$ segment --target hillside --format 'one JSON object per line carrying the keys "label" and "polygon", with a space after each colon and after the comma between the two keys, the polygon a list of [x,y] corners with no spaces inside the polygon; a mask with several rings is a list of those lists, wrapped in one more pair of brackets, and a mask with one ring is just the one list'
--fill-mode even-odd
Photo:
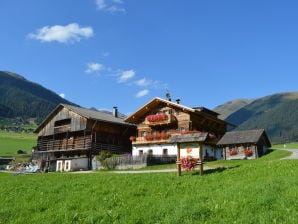
{"label": "hillside", "polygon": [[25,119],[30,118],[35,118],[40,121],[42,119],[60,103],[74,104],[62,98],[57,94],[52,91],[47,89],[40,85],[27,80],[23,77],[17,74],[9,72],[0,71],[0,116],[2,119],[9,118],[13,118],[20,117]]}
{"label": "hillside", "polygon": [[235,99],[237,100],[232,100],[225,103],[214,108],[213,110],[218,113],[220,114],[219,117],[219,118],[224,120],[225,119],[230,115],[238,110],[252,102],[253,102],[254,99]]}
{"label": "hillside", "polygon": [[272,142],[275,143],[291,142],[298,141],[298,125],[297,127],[298,119],[298,92],[290,92],[288,93],[281,93],[268,96],[254,100],[253,102],[243,107],[229,116],[228,116],[226,120],[231,123],[238,125],[237,130],[265,128]]}

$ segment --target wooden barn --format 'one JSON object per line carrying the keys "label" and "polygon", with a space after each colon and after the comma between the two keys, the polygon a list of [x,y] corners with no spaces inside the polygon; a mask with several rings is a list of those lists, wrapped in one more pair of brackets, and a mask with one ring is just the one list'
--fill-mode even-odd
{"label": "wooden barn", "polygon": [[271,146],[270,141],[264,129],[257,129],[259,130],[254,130],[236,131],[226,132],[224,136],[220,140],[217,144],[218,146],[223,148],[223,155],[224,159],[253,159],[257,158],[265,154]]}
{"label": "wooden barn", "polygon": [[[206,160],[212,160],[221,159],[223,153],[218,148],[216,144],[218,141],[226,132],[228,123],[218,118],[219,114],[204,107],[195,107],[193,108],[181,105],[179,100],[174,102],[169,99],[170,98],[164,99],[156,97],[125,119],[125,121],[137,125],[137,134],[131,137],[133,148],[132,152],[134,156],[145,154],[151,156],[160,156],[164,157],[169,156],[177,157],[177,144],[178,140],[177,136],[183,135],[183,136],[201,133],[204,137],[200,142],[203,148],[203,155]],[[188,143],[186,147],[191,147],[198,148],[197,144],[190,144]],[[183,137],[179,139],[179,144],[183,145]]]}
{"label": "wooden barn", "polygon": [[121,154],[119,153],[131,152],[131,143],[128,138],[135,133],[136,129],[134,125],[124,122],[122,117],[118,117],[118,112],[116,107],[114,107],[113,113],[102,112],[64,104],[59,104],[39,126],[35,132],[38,133],[37,145],[34,150],[33,155],[33,160],[37,161],[42,170],[53,171],[59,171],[82,170],[92,169],[92,159],[103,150]]}

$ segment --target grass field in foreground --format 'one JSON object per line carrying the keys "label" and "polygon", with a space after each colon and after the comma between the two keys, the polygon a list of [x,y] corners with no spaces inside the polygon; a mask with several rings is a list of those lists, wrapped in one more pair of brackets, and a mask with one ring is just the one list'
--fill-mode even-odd
{"label": "grass field in foreground", "polygon": [[175,173],[127,174],[112,174],[108,172],[102,172],[90,174],[58,173],[23,175],[14,175],[0,172],[0,223],[39,223],[166,223],[172,224],[179,223],[297,223],[298,217],[298,160],[278,160],[282,154],[277,150],[258,160],[230,162],[230,168],[220,168],[206,172],[204,176],[185,172],[181,177],[177,177]]}

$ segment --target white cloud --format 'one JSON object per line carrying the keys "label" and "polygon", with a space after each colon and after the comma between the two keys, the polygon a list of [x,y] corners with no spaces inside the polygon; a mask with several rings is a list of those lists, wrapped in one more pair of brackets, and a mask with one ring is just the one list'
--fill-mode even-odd
{"label": "white cloud", "polygon": [[110,56],[110,52],[105,51],[104,53],[103,51],[101,55],[104,57],[106,57]]}
{"label": "white cloud", "polygon": [[96,0],[95,3],[97,7],[99,10],[102,10],[107,7],[106,6],[105,0]]}
{"label": "white cloud", "polygon": [[120,12],[125,13],[126,11],[124,8],[118,7],[114,5],[115,6],[112,6],[106,9],[106,11],[110,12],[111,13],[115,13]]}
{"label": "white cloud", "polygon": [[140,98],[148,94],[149,92],[149,90],[147,89],[145,89],[140,91],[136,94],[137,99],[138,98]]}
{"label": "white cloud", "polygon": [[120,4],[124,3],[124,1],[122,0],[113,0],[113,2]]}
{"label": "white cloud", "polygon": [[125,82],[134,77],[135,75],[135,71],[133,70],[125,70],[127,71],[123,71],[118,79],[118,82],[121,83]]}
{"label": "white cloud", "polygon": [[51,42],[56,41],[62,43],[72,43],[77,42],[81,40],[81,38],[89,38],[93,36],[93,31],[92,27],[81,27],[76,23],[72,23],[65,26],[58,25],[50,26],[52,27],[46,26],[39,29],[34,33],[31,33],[27,36],[30,38],[42,41],[43,42]]}
{"label": "white cloud", "polygon": [[152,81],[145,78],[141,79],[140,79],[136,81],[135,80],[135,84],[138,86],[142,86],[141,87],[152,85],[153,82]]}
{"label": "white cloud", "polygon": [[60,93],[59,95],[61,98],[65,98],[65,94],[64,93]]}
{"label": "white cloud", "polygon": [[87,66],[87,70],[86,68],[85,73],[89,73],[87,74],[93,73],[97,73],[104,69],[104,66],[102,64],[96,63],[88,63]]}
{"label": "white cloud", "polygon": [[114,14],[118,12],[125,13],[126,11],[127,10],[123,7],[120,7],[119,5],[124,3],[124,1],[122,0],[95,0],[95,3],[98,10],[103,11],[105,11]]}

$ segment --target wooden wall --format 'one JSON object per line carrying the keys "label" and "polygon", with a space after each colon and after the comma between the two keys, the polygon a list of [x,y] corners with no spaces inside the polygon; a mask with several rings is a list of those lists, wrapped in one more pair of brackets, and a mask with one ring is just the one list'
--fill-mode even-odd
{"label": "wooden wall", "polygon": [[38,136],[46,136],[53,135],[54,133],[54,125],[56,121],[61,120],[67,119],[71,119],[70,130],[70,131],[74,132],[75,131],[84,130],[86,127],[86,118],[83,117],[71,111],[66,108],[62,108],[60,111],[51,118],[45,126],[45,127],[42,128],[38,134]]}
{"label": "wooden wall", "polygon": [[[217,120],[213,118],[209,118],[209,117],[202,114],[201,115],[197,114],[192,114],[188,111],[184,111],[183,109],[176,108],[172,108],[168,107],[162,107],[152,111],[145,116],[143,120],[138,126],[138,136],[140,136],[141,132],[146,131],[148,134],[156,129],[164,128],[172,131],[193,130],[197,130],[205,132],[210,132],[215,134],[218,136],[222,136],[226,131],[226,124]],[[147,115],[159,113],[167,110],[171,110],[171,114],[175,117],[175,121],[172,125],[158,126],[150,126],[146,121],[146,117]]]}

